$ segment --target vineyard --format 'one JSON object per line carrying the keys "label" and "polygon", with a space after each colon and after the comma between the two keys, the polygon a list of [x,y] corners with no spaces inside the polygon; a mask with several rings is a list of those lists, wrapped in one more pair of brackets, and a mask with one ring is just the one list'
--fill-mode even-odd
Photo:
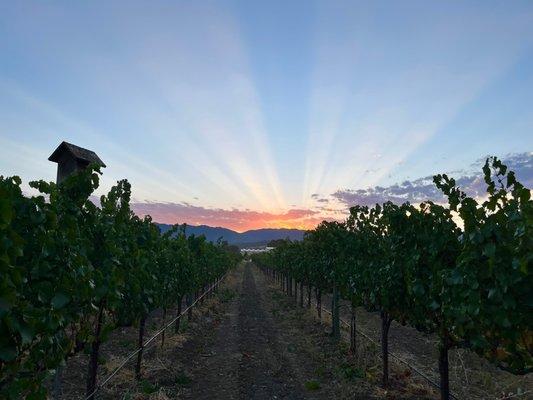
{"label": "vineyard", "polygon": [[315,292],[317,312],[322,313],[321,301],[324,294],[331,293],[331,331],[334,338],[340,338],[340,300],[347,300],[351,306],[350,333],[350,350],[356,353],[356,308],[361,307],[371,312],[379,312],[381,320],[382,386],[389,386],[389,331],[392,321],[411,326],[422,332],[436,334],[438,338],[440,389],[442,399],[450,399],[448,352],[455,347],[467,348],[496,364],[500,368],[516,374],[527,374],[533,370],[533,336],[532,325],[533,277],[530,271],[533,258],[533,202],[530,197],[530,190],[519,183],[512,172],[496,158],[489,158],[483,168],[487,197],[480,203],[460,190],[453,179],[445,175],[434,176],[435,185],[449,198],[449,207],[427,202],[419,205],[386,203],[372,208],[359,206],[352,207],[348,218],[342,222],[324,222],[308,233],[302,242],[281,241],[273,252],[254,256],[254,261],[290,295],[300,292],[300,303],[304,302],[304,286],[310,306],[311,290]]}
{"label": "vineyard", "polygon": [[[340,340],[343,307],[349,306],[350,354],[358,355],[358,308],[380,316],[381,387],[390,387],[389,333],[392,322],[437,336],[440,398],[450,399],[449,351],[459,348],[471,350],[503,370],[519,375],[529,374],[533,367],[532,305],[533,205],[529,192],[497,158],[488,159],[483,169],[486,195],[481,202],[467,195],[446,175],[436,175],[433,182],[450,200],[447,207],[429,202],[418,205],[385,203],[374,207],[354,206],[345,221],[322,222],[301,241],[278,240],[273,251],[252,255],[253,262],[289,295],[310,308],[313,297],[319,318],[325,309],[322,302],[330,302],[332,342]],[[0,399],[44,399],[61,388],[62,369],[81,353],[87,356],[84,399],[94,399],[103,383],[98,381],[102,347],[124,327],[136,330],[135,348],[120,366],[132,361],[135,381],[143,381],[143,350],[158,337],[164,346],[166,329],[179,333],[181,316],[218,286],[220,280],[242,260],[238,250],[222,241],[214,244],[201,237],[187,236],[183,227],[176,226],[163,235],[149,217],[139,218],[130,209],[130,184],[123,179],[96,203],[92,195],[99,183],[99,167],[92,167],[71,176],[58,185],[41,181],[29,183],[40,195],[24,196],[19,177],[0,178]],[[233,359],[228,347],[239,349],[244,361],[238,365],[239,379],[249,383],[262,379],[259,361],[263,357],[285,357],[283,350],[271,356],[271,341],[284,334],[275,332],[255,284],[268,289],[248,268],[232,290],[242,292],[232,315],[239,315],[239,346],[227,342],[237,326],[227,323],[217,351],[225,356],[217,360],[216,372]],[[247,384],[240,388],[240,399],[253,397]],[[155,312],[159,328],[146,327]],[[277,381],[265,381],[264,388],[276,388]],[[257,349],[259,356],[253,358],[247,348]],[[202,385],[197,391],[219,390]],[[291,390],[301,390],[291,381]]]}
{"label": "vineyard", "polygon": [[[185,296],[189,306],[240,260],[240,253],[223,242],[213,244],[200,237],[187,237],[179,226],[162,235],[149,217],[140,220],[130,209],[130,185],[126,180],[119,181],[106,196],[100,197],[100,208],[93,203],[91,196],[99,183],[99,168],[91,167],[70,177],[59,185],[40,181],[29,184],[41,194],[37,196],[24,196],[19,177],[0,178],[0,268],[2,279],[0,285],[0,399],[47,399],[50,379],[57,386],[61,386],[61,371],[66,361],[81,352],[88,354],[89,360],[86,373],[86,397],[92,399],[99,387],[97,380],[100,348],[115,329],[125,326],[135,326],[138,331],[138,349],[135,354],[136,379],[141,379],[146,317],[156,310],[161,311],[163,327],[173,320],[176,333],[179,328],[182,300]],[[167,311],[177,305],[177,315],[167,315]],[[158,332],[164,342],[165,330]]]}

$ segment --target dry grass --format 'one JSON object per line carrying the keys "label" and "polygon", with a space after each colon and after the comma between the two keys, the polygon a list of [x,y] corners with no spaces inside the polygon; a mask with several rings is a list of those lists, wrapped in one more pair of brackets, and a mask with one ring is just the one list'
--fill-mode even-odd
{"label": "dry grass", "polygon": [[[128,368],[123,368],[117,372],[112,381],[115,385],[123,386],[129,383],[134,381],[135,377],[133,369]],[[106,375],[112,373],[123,361],[123,357],[120,356],[110,355],[109,359],[105,361],[102,372],[106,374]]]}
{"label": "dry grass", "polygon": [[338,343],[332,341],[329,334],[330,330],[331,316],[325,312],[322,313],[322,320],[318,319],[315,306],[309,309],[300,307],[293,299],[288,297],[280,291],[277,285],[270,283],[269,293],[272,299],[272,311],[277,323],[294,338],[297,338],[297,351],[313,365],[321,365],[313,372],[315,380],[321,383],[325,390],[330,390],[335,394],[335,398],[350,399],[358,398],[393,399],[434,399],[438,397],[437,392],[425,382],[414,377],[410,370],[404,367],[391,364],[390,377],[391,387],[387,390],[380,388],[381,374],[380,348],[376,345],[358,338],[358,347],[355,354],[350,353],[349,349],[348,332],[344,327],[342,332],[345,339]]}
{"label": "dry grass", "polygon": [[[161,348],[161,336],[157,338],[144,350],[142,368],[143,379],[139,383],[135,379],[134,368],[136,357],[132,358],[112,379],[99,393],[98,399],[122,399],[126,400],[145,399],[164,400],[175,398],[183,389],[176,385],[176,377],[180,377],[184,369],[184,365],[177,362],[175,356],[194,335],[202,334],[201,329],[205,318],[209,320],[218,313],[223,304],[224,296],[220,294],[227,290],[233,290],[239,279],[239,270],[232,270],[220,285],[219,293],[207,298],[193,308],[193,319],[189,322],[186,315],[182,317],[180,333],[174,334],[174,326],[169,327],[165,334],[165,345]],[[100,382],[120,365],[126,356],[137,348],[137,327],[132,326],[118,329],[111,333],[108,341],[104,343],[101,349],[101,363],[98,376]],[[63,377],[63,394],[62,399],[75,400],[84,398],[88,355],[81,353],[68,360]],[[147,339],[157,332],[163,324],[161,309],[151,314],[147,320],[145,338]],[[169,309],[167,315],[167,322],[176,315],[178,309]]]}
{"label": "dry grass", "polygon": [[[450,380],[451,390],[461,399],[520,399],[533,398],[533,374],[521,375],[514,375],[499,369],[468,349],[452,349],[449,355]],[[438,385],[439,379],[437,358],[438,340],[435,335],[425,334],[408,327],[393,323],[391,327],[389,343],[390,351],[431,378]],[[380,337],[380,322],[379,315],[375,313],[369,313],[362,309],[357,309],[357,327],[379,344]],[[376,364],[381,368],[379,345],[372,345],[364,336],[358,335],[359,350],[369,347],[369,351],[358,354],[358,362],[362,362],[366,365]],[[322,311],[322,329],[326,332],[330,331],[331,315]],[[425,379],[413,372],[411,380],[422,387],[429,387]],[[348,303],[343,300],[341,310],[341,317],[349,322],[349,310]],[[407,367],[390,357],[389,361],[394,373]],[[319,322],[314,304],[306,313],[308,317]],[[330,308],[330,297],[323,296],[322,307]],[[347,341],[349,329],[346,325],[340,324]],[[278,285],[270,283],[272,287],[280,293]],[[297,304],[283,295],[289,303]]]}

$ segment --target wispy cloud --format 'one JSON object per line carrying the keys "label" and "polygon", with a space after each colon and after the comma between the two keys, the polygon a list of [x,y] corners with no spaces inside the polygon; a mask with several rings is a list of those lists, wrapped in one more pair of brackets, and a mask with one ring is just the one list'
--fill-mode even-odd
{"label": "wispy cloud", "polygon": [[[0,46],[5,54],[16,53],[23,47],[26,68],[9,71],[9,63],[0,65],[0,86],[8,88],[0,91],[0,135],[22,142],[21,136],[41,146],[45,155],[63,138],[90,148],[104,155],[109,166],[103,178],[112,182],[126,175],[134,184],[134,196],[163,201],[200,197],[224,206],[243,204],[271,211],[287,208],[271,150],[247,49],[235,17],[228,8],[215,2],[154,5],[149,11],[140,7],[124,8],[112,3],[102,8],[79,5],[36,5],[32,7],[9,7],[1,18],[10,41],[0,40]],[[30,39],[37,31],[40,38],[38,43]]]}
{"label": "wispy cloud", "polygon": [[530,51],[531,38],[522,40],[530,29],[532,17],[531,13],[513,9],[504,15],[489,8],[479,8],[449,3],[439,6],[425,2],[418,4],[416,13],[408,13],[403,5],[389,5],[385,7],[378,2],[373,2],[365,7],[352,7],[350,2],[333,1],[319,4],[313,83],[303,198],[304,204],[311,204],[311,193],[326,193],[343,186],[365,187],[391,183],[389,176],[402,163],[411,159],[416,152],[440,134],[450,137],[461,133],[445,132],[447,128],[467,106],[483,95],[485,90],[499,80],[522,56]]}
{"label": "wispy cloud", "polygon": [[[412,5],[331,0],[317,2],[302,13],[301,4],[288,7],[284,4],[208,0],[203,2],[155,2],[149,7],[133,3],[130,8],[112,0],[103,6],[82,2],[9,2],[0,15],[0,174],[19,174],[25,182],[39,178],[54,179],[56,166],[45,160],[62,139],[96,151],[107,164],[98,193],[106,192],[119,178],[130,180],[137,209],[162,221],[216,224],[244,229],[250,226],[308,226],[324,217],[338,218],[352,202],[413,201],[439,198],[429,178],[414,179],[438,171],[455,169],[494,149],[506,153],[531,150],[533,119],[527,106],[532,103],[533,72],[533,6],[523,3],[488,5],[473,1],[440,3],[414,0]],[[474,174],[456,175],[465,177],[464,185],[476,189]],[[289,210],[304,210],[306,216]]]}
{"label": "wispy cloud", "polygon": [[[345,189],[336,191],[331,195],[334,199],[347,206],[358,205],[372,205],[389,201],[396,203],[409,202],[416,204],[428,200],[441,203],[445,203],[446,199],[440,190],[436,188],[431,175],[423,178],[410,181],[408,180],[401,183],[385,187],[378,186],[365,189]],[[508,167],[516,173],[517,179],[527,187],[533,187],[533,152],[510,155],[503,160]],[[458,186],[464,191],[471,196],[480,198],[486,194],[486,185],[480,172],[473,172],[460,171],[449,174],[455,177]],[[480,160],[472,165],[472,169],[479,171],[484,160]]]}
{"label": "wispy cloud", "polygon": [[[356,204],[370,206],[388,201],[396,203],[409,202],[415,204],[429,200],[440,203],[446,203],[446,199],[434,184],[432,175],[413,180],[406,180],[401,183],[388,186],[376,186],[363,189],[339,189],[327,197],[315,192],[310,196],[315,205],[309,208],[292,208],[287,211],[276,213],[239,208],[213,208],[190,204],[186,202],[176,203],[152,202],[133,202],[132,209],[139,215],[151,215],[154,221],[168,223],[185,223],[196,225],[222,226],[239,231],[267,227],[278,228],[283,227],[311,229],[324,220],[339,220],[345,217],[349,207]],[[468,170],[455,171],[448,174],[455,178],[459,186],[470,195],[479,198],[485,195],[486,185],[480,172],[484,158],[473,163]],[[533,187],[533,152],[507,155],[503,160],[506,165],[515,172],[518,179],[527,187]]]}

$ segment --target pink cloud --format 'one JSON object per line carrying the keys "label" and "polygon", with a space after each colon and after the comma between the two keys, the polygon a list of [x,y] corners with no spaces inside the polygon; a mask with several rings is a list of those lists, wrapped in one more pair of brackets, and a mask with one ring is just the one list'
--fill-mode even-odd
{"label": "pink cloud", "polygon": [[318,211],[307,209],[291,209],[282,213],[273,213],[250,210],[210,208],[183,203],[136,202],[131,204],[132,209],[138,216],[150,215],[154,221],[171,224],[177,223],[181,224],[219,226],[229,228],[241,232],[251,229],[266,228],[291,228],[308,229],[313,228],[323,220]]}

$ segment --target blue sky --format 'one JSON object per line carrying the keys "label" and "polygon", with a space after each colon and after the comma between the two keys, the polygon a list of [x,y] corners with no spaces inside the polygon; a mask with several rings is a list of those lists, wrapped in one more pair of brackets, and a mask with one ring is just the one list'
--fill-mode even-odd
{"label": "blue sky", "polygon": [[142,212],[150,212],[167,222],[210,223],[241,229],[259,226],[308,226],[323,217],[340,212],[347,206],[334,194],[384,187],[442,172],[467,170],[475,161],[490,153],[503,157],[521,152],[530,160],[533,140],[533,1],[397,1],[187,2],[33,2],[19,1],[0,4],[0,175],[19,175],[25,180],[55,178],[55,166],[46,159],[62,139],[95,150],[107,164],[101,190],[106,191],[115,180],[126,177],[132,182],[134,199]]}

